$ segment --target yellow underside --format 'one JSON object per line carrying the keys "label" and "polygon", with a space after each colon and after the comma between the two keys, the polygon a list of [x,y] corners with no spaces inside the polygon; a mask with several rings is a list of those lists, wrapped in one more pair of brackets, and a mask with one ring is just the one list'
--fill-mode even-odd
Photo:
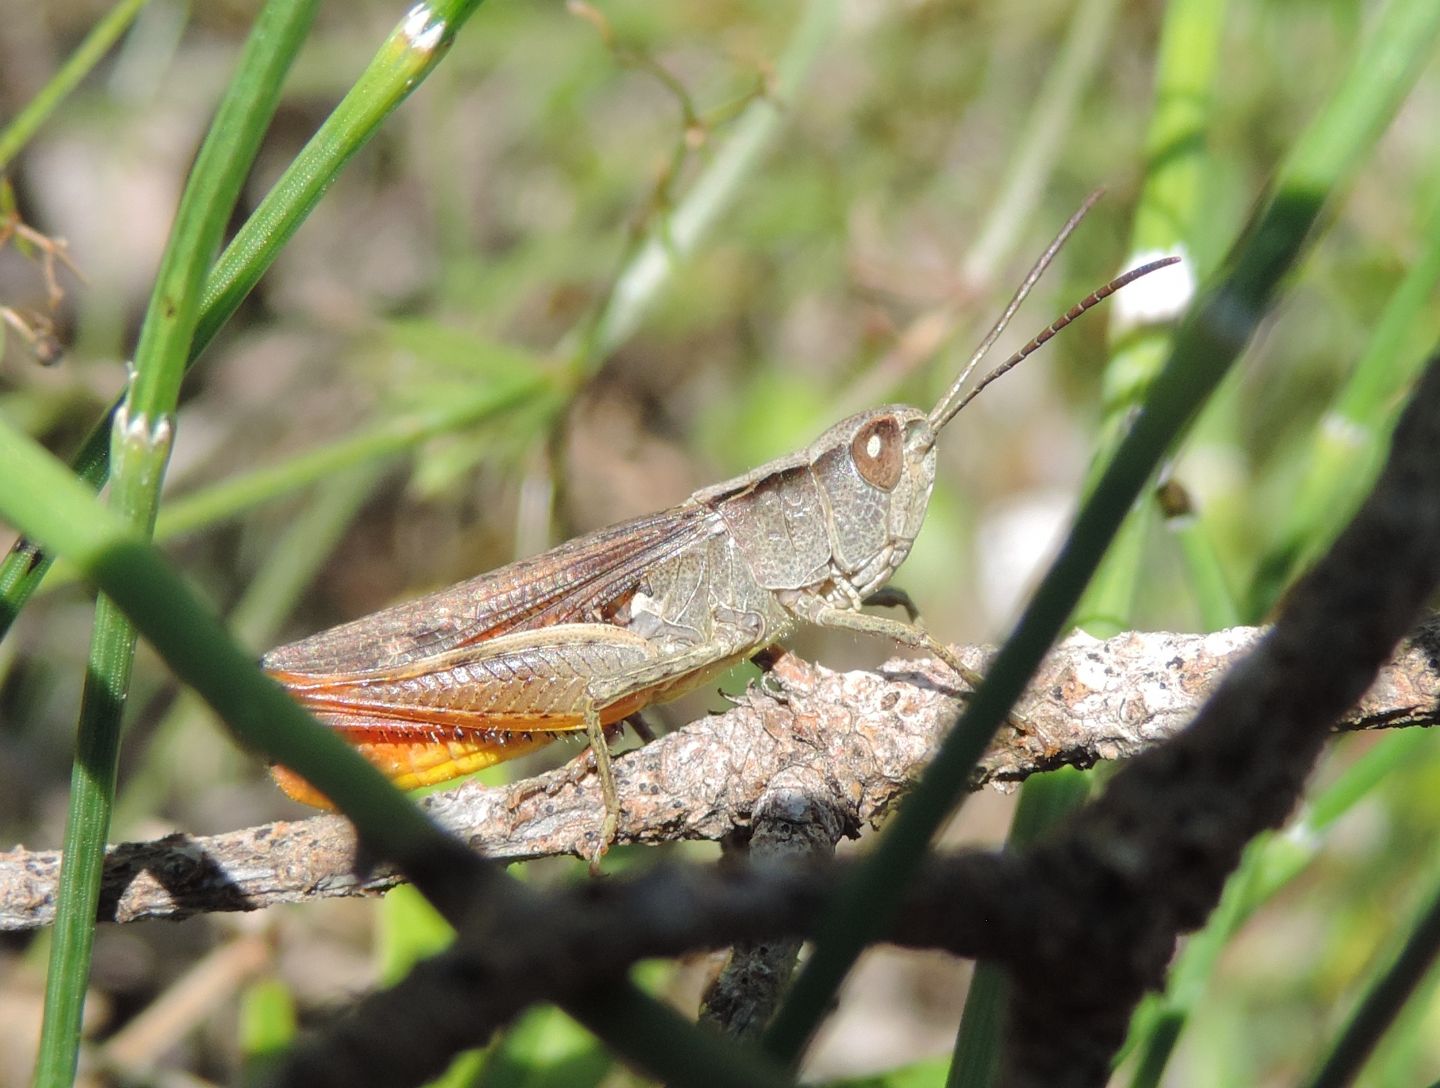
{"label": "yellow underside", "polygon": [[[479,771],[535,750],[553,741],[559,735],[554,733],[517,737],[498,745],[494,740],[476,741],[460,740],[401,744],[364,742],[356,745],[356,750],[402,790],[411,790],[440,783]],[[327,798],[304,779],[279,765],[271,767],[272,776],[283,792],[294,800],[313,807],[330,809],[334,807]]]}
{"label": "yellow underside", "polygon": [[[434,722],[395,723],[390,735],[411,731],[415,739],[393,740],[353,739],[354,749],[402,790],[411,790],[452,780],[529,753],[555,740],[560,734],[584,733],[583,715],[572,711],[525,718],[507,718],[502,732],[493,728],[470,739],[433,740],[424,734],[439,725],[446,728],[454,726],[432,711]],[[745,656],[738,654],[644,690],[631,693],[598,711],[602,725],[611,726],[653,702],[668,701],[725,671]],[[277,765],[270,770],[280,789],[293,800],[313,807],[329,809],[334,807],[327,798],[296,773]],[[323,710],[333,714],[336,708],[326,705]]]}

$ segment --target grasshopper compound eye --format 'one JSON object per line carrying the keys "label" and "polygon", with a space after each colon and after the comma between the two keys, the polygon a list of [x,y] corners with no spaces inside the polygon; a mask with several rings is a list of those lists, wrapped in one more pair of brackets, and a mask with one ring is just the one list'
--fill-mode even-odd
{"label": "grasshopper compound eye", "polygon": [[850,449],[856,467],[862,478],[872,485],[886,491],[893,490],[901,478],[904,462],[903,436],[897,421],[891,416],[883,416],[868,423],[860,429],[852,441]]}

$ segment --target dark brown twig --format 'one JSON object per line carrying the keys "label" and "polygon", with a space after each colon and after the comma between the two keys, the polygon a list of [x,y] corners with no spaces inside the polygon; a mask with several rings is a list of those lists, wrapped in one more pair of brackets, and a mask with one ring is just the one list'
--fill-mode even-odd
{"label": "dark brown twig", "polygon": [[1064,832],[1027,857],[1025,884],[1052,897],[1052,908],[1023,956],[1008,961],[1013,975],[1007,1085],[1052,1087],[1103,1085],[1134,1008],[1146,989],[1160,986],[1178,935],[1202,925],[1250,839],[1287,818],[1333,725],[1361,698],[1440,582],[1440,368],[1437,359],[1422,380],[1397,429],[1389,460],[1369,499],[1325,557],[1293,588],[1273,629],[1223,680],[1188,730],[1130,762]]}

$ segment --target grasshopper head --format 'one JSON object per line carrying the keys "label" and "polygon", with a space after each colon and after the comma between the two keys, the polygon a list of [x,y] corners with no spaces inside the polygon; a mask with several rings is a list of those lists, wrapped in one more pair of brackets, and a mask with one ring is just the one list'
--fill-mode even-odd
{"label": "grasshopper head", "polygon": [[854,415],[827,431],[808,450],[812,470],[828,501],[828,526],[834,559],[862,598],[886,583],[907,555],[924,519],[936,472],[935,433],[924,412],[905,406],[886,406]]}
{"label": "grasshopper head", "polygon": [[1081,301],[965,392],[965,384],[1038,278],[1088,208],[1099,198],[1093,193],[1035,265],[1007,308],[939,402],[928,413],[906,406],[886,406],[854,415],[831,428],[806,450],[805,458],[824,496],[832,575],[854,588],[862,599],[885,584],[907,555],[925,517],[936,471],[935,436],[983,389],[1027,357],[1078,316],[1129,282],[1180,260],[1175,256],[1153,261],[1118,276]]}

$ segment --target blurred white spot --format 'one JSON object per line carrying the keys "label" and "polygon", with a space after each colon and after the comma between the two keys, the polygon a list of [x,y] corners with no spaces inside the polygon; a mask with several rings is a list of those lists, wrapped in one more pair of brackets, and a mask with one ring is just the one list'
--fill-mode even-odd
{"label": "blurred white spot", "polygon": [[979,583],[977,589],[990,625],[997,627],[1008,625],[1015,617],[1024,598],[1033,588],[1043,565],[1054,555],[1074,510],[1072,493],[1061,489],[1033,491],[1019,496],[987,513],[977,531]]}
{"label": "blurred white spot", "polygon": [[1170,251],[1150,251],[1134,254],[1123,271],[1169,256],[1181,256],[1181,262],[1157,270],[1124,287],[1115,295],[1111,317],[1112,335],[1120,335],[1136,328],[1173,320],[1182,314],[1194,296],[1196,287],[1190,259],[1182,245]]}

